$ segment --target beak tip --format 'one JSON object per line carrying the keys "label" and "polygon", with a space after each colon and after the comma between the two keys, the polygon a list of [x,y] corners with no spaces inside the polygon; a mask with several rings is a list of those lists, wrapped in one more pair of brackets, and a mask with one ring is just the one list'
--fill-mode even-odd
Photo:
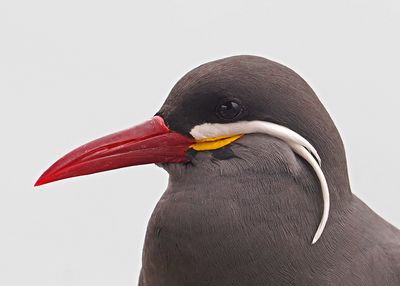
{"label": "beak tip", "polygon": [[42,182],[40,178],[34,183],[34,187],[36,187],[40,186],[44,184],[44,182]]}
{"label": "beak tip", "polygon": [[52,181],[50,180],[44,176],[42,176],[44,175],[40,176],[38,180],[34,183],[34,187],[37,187],[48,183]]}

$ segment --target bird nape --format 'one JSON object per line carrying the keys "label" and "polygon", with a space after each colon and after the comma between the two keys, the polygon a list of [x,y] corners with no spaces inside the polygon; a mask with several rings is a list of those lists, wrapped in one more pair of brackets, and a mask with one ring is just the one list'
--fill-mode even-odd
{"label": "bird nape", "polygon": [[154,117],[139,125],[90,142],[72,151],[53,164],[36,182],[36,186],[67,178],[135,165],[155,163],[166,169],[170,177],[167,189],[155,208],[148,225],[144,246],[139,286],[260,285],[400,285],[400,231],[376,214],[350,191],[345,153],[341,137],[328,113],[309,85],[292,70],[278,63],[257,56],[235,56],[207,63],[190,71],[174,86],[164,104]]}

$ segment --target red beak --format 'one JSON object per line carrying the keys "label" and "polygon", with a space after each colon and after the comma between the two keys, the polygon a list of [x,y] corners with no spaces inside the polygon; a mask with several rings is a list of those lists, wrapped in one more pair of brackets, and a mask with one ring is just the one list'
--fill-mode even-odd
{"label": "red beak", "polygon": [[187,149],[194,143],[193,139],[184,136],[178,133],[170,131],[161,117],[155,116],[150,120],[133,127],[98,139],[90,142],[78,148],[67,154],[56,162],[42,174],[35,184],[37,186],[67,178],[95,173],[120,168],[137,165],[153,163],[180,163],[188,161],[186,154]]}

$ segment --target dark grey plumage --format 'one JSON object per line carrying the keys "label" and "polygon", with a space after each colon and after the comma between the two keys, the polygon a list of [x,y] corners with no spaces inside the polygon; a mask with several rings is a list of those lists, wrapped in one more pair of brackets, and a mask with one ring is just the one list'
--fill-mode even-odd
{"label": "dark grey plumage", "polygon": [[[286,143],[276,138],[263,134],[246,135],[234,143],[220,150],[193,153],[191,162],[184,164],[163,164],[170,176],[168,187],[157,205],[149,222],[143,253],[143,263],[139,285],[143,286],[258,285],[400,285],[400,231],[381,218],[350,192],[345,154],[340,136],[328,114],[310,87],[296,73],[281,65],[259,57],[240,56],[223,59],[203,65],[187,74],[176,84],[160,113],[172,129],[187,135],[194,123],[219,122],[207,110],[205,97],[215,97],[217,101],[220,96],[238,97],[248,108],[246,115],[240,120],[267,120],[286,126],[300,134],[314,145],[322,159],[322,168],[327,179],[331,195],[331,208],[329,220],[321,239],[314,245],[310,244],[322,212],[322,202],[318,180],[309,165],[294,153]],[[184,124],[178,126],[178,116],[185,118]]]}

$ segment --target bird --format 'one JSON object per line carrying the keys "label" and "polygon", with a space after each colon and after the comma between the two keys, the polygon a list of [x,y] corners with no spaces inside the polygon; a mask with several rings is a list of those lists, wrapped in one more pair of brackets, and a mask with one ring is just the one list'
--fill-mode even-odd
{"label": "bird", "polygon": [[167,171],[169,175],[168,186],[156,206],[148,223],[142,255],[142,266],[139,278],[139,286],[281,285],[400,285],[400,231],[375,213],[351,191],[344,146],[340,135],[330,115],[308,83],[290,68],[261,56],[237,55],[212,61],[201,65],[188,72],[175,84],[159,111],[148,121],[90,142],[72,151],[57,161],[40,176],[35,187],[62,179],[131,166],[154,163]]}

